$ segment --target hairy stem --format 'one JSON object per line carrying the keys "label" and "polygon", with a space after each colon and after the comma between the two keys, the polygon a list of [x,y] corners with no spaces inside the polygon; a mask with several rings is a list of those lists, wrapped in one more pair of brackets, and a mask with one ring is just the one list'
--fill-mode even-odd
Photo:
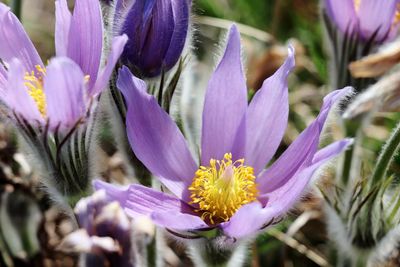
{"label": "hairy stem", "polygon": [[370,182],[371,180],[370,185],[373,186],[375,185],[382,180],[385,176],[389,167],[392,162],[394,156],[400,145],[400,122],[393,131],[390,138],[382,150],[378,159],[377,164],[376,163]]}

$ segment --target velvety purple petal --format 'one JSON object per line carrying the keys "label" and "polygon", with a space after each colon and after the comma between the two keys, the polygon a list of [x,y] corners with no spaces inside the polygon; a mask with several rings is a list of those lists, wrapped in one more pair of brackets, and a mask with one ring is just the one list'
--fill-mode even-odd
{"label": "velvety purple petal", "polygon": [[321,133],[329,112],[334,104],[340,99],[351,91],[350,86],[341,90],[337,90],[332,92],[324,98],[324,102],[319,115],[314,122],[311,123],[288,148],[273,165],[257,177],[257,182],[261,193],[265,193],[273,191],[284,184],[300,169],[306,167],[311,164],[313,158],[317,150]]}
{"label": "velvety purple petal", "polygon": [[101,71],[101,72],[98,77],[94,86],[94,87],[89,89],[89,95],[94,96],[100,93],[107,85],[117,62],[123,51],[124,47],[128,40],[127,36],[125,35],[121,35],[123,36],[114,37],[112,44],[110,53],[107,59],[106,65],[105,66]]}
{"label": "velvety purple petal", "polygon": [[135,66],[142,76],[147,77],[154,77],[160,74],[162,70],[167,71],[173,67],[178,60],[182,52],[186,39],[189,23],[189,5],[186,0],[144,0],[128,1],[124,4],[122,0],[117,2],[116,7],[116,11],[120,15],[116,15],[117,21],[116,32],[128,34],[129,40],[122,56],[123,61]]}
{"label": "velvety purple petal", "polygon": [[85,115],[87,111],[87,92],[84,75],[79,66],[75,62],[68,58],[64,57],[58,57],[51,60],[50,64],[48,65],[44,82],[44,91],[46,96],[47,114],[51,128],[56,128],[59,124],[62,129],[69,128],[75,125],[77,121]]}
{"label": "velvety purple petal", "polygon": [[317,169],[329,160],[336,156],[346,149],[346,148],[353,143],[351,139],[346,139],[334,143],[319,151],[317,156],[312,161],[312,165],[307,167],[292,177],[282,186],[274,191],[271,192],[264,197],[269,200],[264,208],[261,203],[257,201],[244,206],[238,210],[230,220],[229,222],[222,225],[225,233],[230,236],[236,238],[242,238],[255,233],[260,230],[268,224],[280,218],[289,210],[290,210],[303,194],[312,176]]}
{"label": "velvety purple petal", "polygon": [[175,24],[174,29],[168,49],[164,59],[164,64],[166,69],[169,69],[173,67],[179,59],[185,44],[186,40],[187,33],[189,28],[189,16],[190,8],[186,0],[177,0],[175,1],[171,1],[172,9],[173,13],[174,23]]}
{"label": "velvety purple petal", "polygon": [[142,216],[149,216],[157,225],[164,227],[179,230],[189,230],[208,227],[208,225],[201,220],[201,218],[194,214],[190,206],[177,198],[141,185],[130,185],[126,190],[113,185],[97,180],[95,180],[94,185],[96,190],[104,189],[111,200],[118,201],[127,213],[129,215],[135,218]]}
{"label": "velvety purple petal", "polygon": [[74,11],[71,22],[67,52],[69,57],[75,61],[81,68],[85,75],[90,75],[89,88],[93,87],[97,79],[101,59],[103,36],[103,24],[99,0],[76,0]]}
{"label": "velvety purple petal", "polygon": [[120,203],[122,205],[120,206],[125,206],[128,198],[128,186],[119,186],[112,184],[111,184],[97,179],[92,182],[93,187],[96,191],[103,190],[106,192],[108,200],[112,201],[116,201]]}
{"label": "velvety purple petal", "polygon": [[[150,42],[153,41],[154,43],[154,38],[149,38],[147,37],[149,29],[151,25],[152,17],[152,11],[157,1],[153,0],[149,1],[141,0],[136,0],[133,4],[126,7],[125,14],[126,12],[125,19],[119,24],[122,24],[121,33],[125,33],[128,35],[129,39],[124,51],[123,55],[123,59],[138,68],[142,73],[144,75],[148,76],[149,72],[151,72],[150,68],[144,60],[144,53],[143,49],[146,45],[146,41]],[[158,60],[158,65],[160,65],[163,59],[159,57]],[[117,6],[118,9],[118,3]]]}
{"label": "velvety purple petal", "polygon": [[[172,36],[174,32],[174,23],[173,8],[170,0],[160,0],[155,2],[155,4],[151,11],[151,23],[148,24],[144,23],[142,30],[143,30],[142,37],[146,36],[141,47],[141,61],[145,64],[145,68],[151,77],[159,74],[166,54],[170,45]],[[146,14],[146,6],[145,10],[144,14]],[[145,2],[151,2],[150,0]]]}
{"label": "velvety purple petal", "polygon": [[67,0],[56,0],[55,5],[56,15],[55,34],[55,38],[56,56],[67,56],[67,51],[69,34],[71,21],[72,17],[71,13],[68,8]]}
{"label": "velvety purple petal", "polygon": [[316,152],[313,158],[312,163],[313,164],[323,161],[332,157],[332,155],[337,155],[339,154],[353,144],[353,139],[349,138],[347,138],[333,143]]}
{"label": "velvety purple petal", "polygon": [[190,212],[190,207],[185,203],[175,197],[147,187],[133,184],[127,187],[123,187],[104,182],[100,180],[94,180],[93,185],[96,190],[104,189],[110,199],[110,200],[119,202],[123,208],[131,210],[131,215],[134,215],[135,217],[144,215],[149,216],[153,212],[165,212],[163,211],[181,212],[185,211]]}
{"label": "velvety purple petal", "polygon": [[199,216],[183,213],[174,213],[165,211],[163,212],[156,212],[152,213],[151,218],[154,222],[160,226],[171,229],[180,230],[184,231],[187,230],[196,230],[200,229],[209,228],[209,227]]}
{"label": "velvety purple petal", "polygon": [[336,0],[325,0],[325,5],[327,13],[330,18],[343,33],[348,32],[350,33],[355,31],[358,26],[358,18],[356,13],[354,0],[344,0],[340,1]]}
{"label": "velvety purple petal", "polygon": [[183,136],[176,125],[171,118],[158,104],[154,97],[146,93],[146,86],[143,81],[134,77],[126,67],[123,67],[119,73],[117,85],[124,95],[128,106],[127,117],[126,121],[128,138],[133,151],[140,161],[172,191],[177,196],[182,199],[187,197],[187,188],[191,183],[195,173],[197,166],[191,155],[186,142]]}
{"label": "velvety purple petal", "polygon": [[364,38],[368,39],[378,30],[375,40],[379,41],[383,41],[388,35],[392,27],[397,9],[398,0],[387,0],[383,1],[369,0],[361,0],[361,1],[358,13],[359,18],[359,22],[361,34]]}
{"label": "velvety purple petal", "polygon": [[289,108],[288,99],[288,92],[287,77],[295,65],[294,49],[290,46],[288,52],[288,57],[285,62],[274,75],[264,81],[262,88],[256,93],[247,111],[247,126],[246,149],[245,158],[246,164],[253,167],[256,175],[263,169],[275,153],[284,135],[287,125]]}
{"label": "velvety purple petal", "polygon": [[21,116],[31,123],[38,122],[43,123],[44,121],[39,111],[37,106],[32,97],[28,94],[28,88],[24,84],[24,76],[26,72],[22,64],[19,60],[15,58],[11,60],[8,71],[8,79],[2,95],[4,101],[7,106]]}
{"label": "velvety purple petal", "polygon": [[[209,82],[204,104],[201,146],[201,164],[208,167],[210,159],[222,159],[225,153],[229,153],[238,150],[234,148],[234,142],[239,131],[245,131],[245,127],[238,127],[242,124],[242,120],[247,108],[247,91],[245,79],[242,67],[241,54],[240,35],[236,26],[232,26],[230,30],[226,49],[222,59],[212,76]],[[244,155],[244,151],[232,156],[235,159],[242,158]]]}
{"label": "velvety purple petal", "polygon": [[1,63],[0,64],[0,90],[4,90],[3,89],[6,84],[7,80],[7,72]]}
{"label": "velvety purple petal", "polygon": [[9,62],[12,58],[16,58],[20,59],[26,70],[30,72],[36,70],[35,66],[37,65],[44,66],[37,52],[28,36],[24,30],[22,25],[14,14],[10,10],[10,8],[0,2],[0,58],[4,61]]}

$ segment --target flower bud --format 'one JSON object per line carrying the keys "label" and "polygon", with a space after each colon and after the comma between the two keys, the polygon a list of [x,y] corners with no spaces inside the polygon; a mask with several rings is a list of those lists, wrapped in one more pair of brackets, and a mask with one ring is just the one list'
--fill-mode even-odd
{"label": "flower bud", "polygon": [[132,267],[133,265],[131,234],[131,223],[120,206],[117,202],[108,202],[104,191],[99,191],[89,197],[82,199],[77,203],[75,210],[76,216],[79,224],[82,228],[72,233],[66,237],[60,247],[63,251],[77,252],[86,254],[85,261],[85,266],[98,266],[99,262],[105,266],[113,266]]}
{"label": "flower bud", "polygon": [[131,67],[137,76],[144,78],[149,78],[157,76],[171,69],[178,61],[182,53],[185,44],[189,26],[189,16],[191,3],[187,0],[144,0],[130,1],[118,0],[116,4],[114,27],[117,35],[124,33],[128,35],[129,39],[122,56],[123,63]]}

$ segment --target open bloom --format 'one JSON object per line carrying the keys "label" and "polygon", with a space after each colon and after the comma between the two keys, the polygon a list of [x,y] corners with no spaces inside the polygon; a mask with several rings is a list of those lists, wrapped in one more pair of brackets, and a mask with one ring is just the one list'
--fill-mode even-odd
{"label": "open bloom", "polygon": [[88,112],[90,101],[105,88],[112,72],[127,40],[126,36],[115,37],[105,68],[100,68],[103,45],[103,27],[100,6],[98,0],[77,0],[73,15],[68,9],[66,0],[56,0],[56,27],[55,34],[56,56],[45,66],[19,21],[6,5],[0,3],[0,57],[2,64],[0,64],[0,98],[11,110],[31,123],[36,122],[43,124],[48,121],[52,129],[58,126],[63,128],[72,126]]}
{"label": "open bloom", "polygon": [[200,164],[196,163],[189,150],[183,136],[169,115],[160,108],[153,96],[147,95],[145,83],[131,75],[126,67],[119,72],[118,87],[124,94],[128,104],[127,123],[127,132],[132,149],[137,156],[152,173],[172,192],[174,196],[138,185],[130,185],[127,191],[100,181],[95,182],[96,189],[105,189],[111,198],[119,201],[127,213],[134,217],[142,215],[150,216],[156,224],[173,230],[191,230],[218,227],[229,237],[240,238],[258,231],[279,219],[286,211],[290,209],[302,194],[314,172],[325,162],[341,152],[350,144],[352,140],[342,140],[318,151],[319,137],[328,114],[333,104],[346,93],[348,89],[334,91],[325,98],[321,112],[314,122],[304,130],[279,159],[274,162],[268,169],[263,170],[275,153],[283,137],[288,119],[288,98],[287,77],[295,64],[293,48],[289,48],[289,55],[285,62],[275,74],[267,79],[248,106],[246,83],[242,68],[240,38],[237,28],[232,26],[224,56],[210,79],[204,104]]}
{"label": "open bloom", "polygon": [[168,71],[176,64],[180,57],[185,44],[189,26],[190,4],[190,0],[137,0],[135,1],[115,0],[115,7],[114,32],[117,34],[126,34],[130,37],[122,56],[123,62],[132,66],[138,75],[149,78],[157,76],[163,71]]}
{"label": "open bloom", "polygon": [[357,34],[359,38],[366,41],[369,40],[373,37],[375,42],[383,42],[394,38],[398,31],[400,23],[399,0],[387,0],[383,1],[369,0],[325,0],[325,4],[327,13],[330,18],[343,33]]}

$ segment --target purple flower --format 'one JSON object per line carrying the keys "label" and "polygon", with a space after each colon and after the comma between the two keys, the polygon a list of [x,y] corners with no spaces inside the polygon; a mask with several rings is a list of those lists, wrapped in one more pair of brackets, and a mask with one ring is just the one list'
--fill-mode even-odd
{"label": "purple flower", "polygon": [[43,125],[48,119],[51,129],[60,126],[66,128],[73,126],[81,118],[85,115],[91,102],[106,86],[111,74],[127,40],[127,36],[119,36],[114,39],[111,51],[104,68],[100,68],[103,45],[103,29],[100,5],[97,0],[77,0],[73,15],[68,9],[66,0],[59,0],[55,1],[56,9],[56,26],[55,34],[56,56],[45,66],[19,21],[6,5],[0,3],[0,59],[4,63],[0,65],[0,99],[14,112],[30,122],[38,122]]}
{"label": "purple flower", "polygon": [[131,223],[117,202],[108,203],[107,197],[104,191],[97,191],[91,196],[80,200],[75,207],[75,211],[76,217],[81,228],[67,236],[60,245],[60,249],[73,252],[87,253],[84,266],[112,266],[129,267],[133,266],[133,245],[131,239]]}
{"label": "purple flower", "polygon": [[230,31],[225,53],[209,82],[204,104],[202,134],[200,168],[189,151],[186,141],[171,117],[158,106],[154,97],[146,93],[146,86],[144,82],[132,76],[127,68],[120,70],[117,86],[123,93],[128,104],[127,123],[127,131],[132,150],[144,164],[175,196],[138,185],[132,185],[125,190],[100,181],[95,182],[96,189],[105,189],[110,197],[120,202],[128,214],[134,217],[143,215],[148,216],[158,225],[175,230],[191,230],[218,227],[229,237],[240,238],[256,232],[273,223],[286,213],[301,196],[314,172],[323,164],[344,150],[352,141],[347,139],[332,144],[318,151],[319,137],[330,110],[334,103],[349,91],[349,88],[332,92],[325,99],[320,114],[312,124],[307,127],[278,160],[265,170],[264,169],[275,153],[283,137],[288,119],[288,98],[287,77],[295,65],[293,48],[289,48],[289,55],[285,62],[275,74],[267,79],[248,106],[246,83],[242,68],[241,56],[240,35],[234,25]]}
{"label": "purple flower", "polygon": [[373,0],[325,0],[325,4],[327,13],[330,18],[343,33],[355,33],[360,38],[365,41],[370,40],[374,35],[374,41],[378,43],[393,39],[397,34],[399,27],[400,18],[399,11],[399,0],[387,0],[383,1]]}
{"label": "purple flower", "polygon": [[115,26],[114,31],[118,34],[124,33],[128,35],[129,39],[122,56],[122,60],[127,64],[132,66],[136,73],[142,77],[154,77],[158,75],[163,71],[168,71],[176,64],[180,57],[185,44],[186,39],[189,26],[190,2],[187,0],[139,0],[133,1],[121,0],[117,0],[115,4],[116,5]]}

